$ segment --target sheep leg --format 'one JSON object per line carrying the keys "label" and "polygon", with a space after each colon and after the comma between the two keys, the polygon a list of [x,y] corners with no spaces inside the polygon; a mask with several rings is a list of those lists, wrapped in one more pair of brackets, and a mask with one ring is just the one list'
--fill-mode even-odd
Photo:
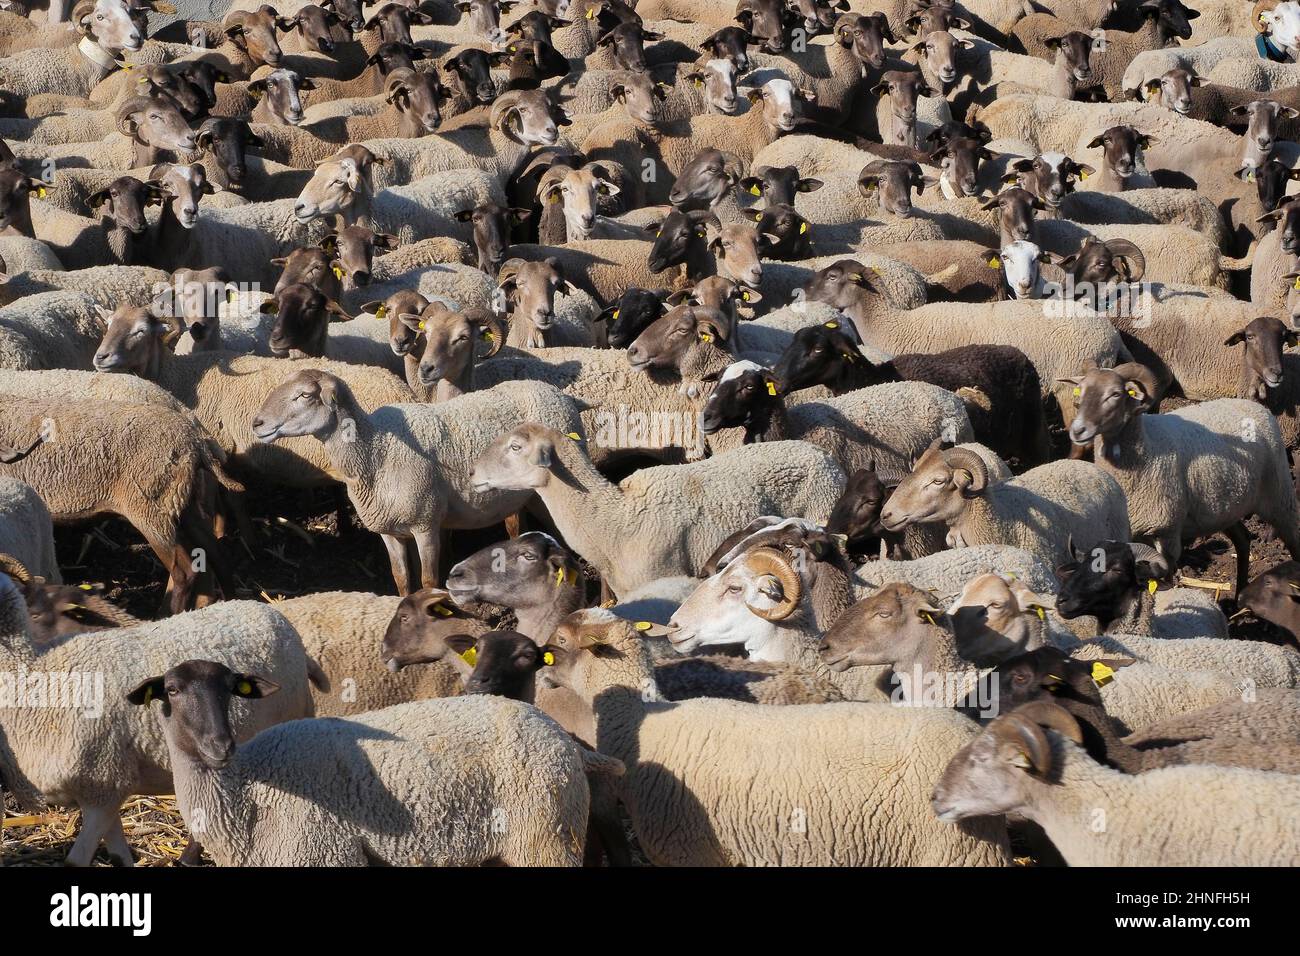
{"label": "sheep leg", "polygon": [[1236,549],[1236,593],[1240,594],[1247,584],[1249,579],[1250,545],[1252,537],[1250,533],[1243,523],[1238,522],[1226,529],[1226,533]]}
{"label": "sheep leg", "polygon": [[178,861],[178,865],[186,867],[195,867],[201,865],[202,855],[202,846],[199,840],[191,835]]}
{"label": "sheep leg", "polygon": [[[107,837],[111,842],[110,853],[126,848],[127,859],[132,859],[122,829],[119,804],[83,806],[80,831],[65,861],[65,865],[72,867],[85,867],[90,865],[101,842]],[[111,832],[115,827],[116,833]]]}
{"label": "sheep leg", "polygon": [[440,550],[441,529],[435,529],[415,532],[414,538],[419,557],[421,588],[436,588],[439,582],[438,565]]}
{"label": "sheep leg", "polygon": [[391,535],[381,535],[382,540],[388,552],[393,577],[399,596],[406,596],[411,592],[410,585],[409,565],[406,549],[405,540]]}
{"label": "sheep leg", "polygon": [[182,526],[186,531],[189,542],[194,543],[206,553],[208,568],[207,572],[209,585],[204,588],[204,593],[210,596],[212,592],[210,585],[211,578],[215,577],[226,599],[231,600],[235,598],[235,581],[231,573],[226,551],[216,538],[213,530],[209,528],[204,517],[187,511],[181,518]]}

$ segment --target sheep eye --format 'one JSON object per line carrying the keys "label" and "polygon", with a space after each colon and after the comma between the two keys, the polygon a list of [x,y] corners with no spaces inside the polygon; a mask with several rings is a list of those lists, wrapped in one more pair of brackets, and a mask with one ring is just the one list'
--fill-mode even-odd
{"label": "sheep eye", "polygon": [[510,450],[517,452],[521,450],[521,445],[517,443],[511,443]]}
{"label": "sheep eye", "polygon": [[740,585],[735,583],[727,585],[726,589],[726,593],[739,593],[742,589]]}
{"label": "sheep eye", "polygon": [[521,557],[525,560],[530,561],[534,561],[538,560],[538,555],[531,553],[526,552],[521,554]]}

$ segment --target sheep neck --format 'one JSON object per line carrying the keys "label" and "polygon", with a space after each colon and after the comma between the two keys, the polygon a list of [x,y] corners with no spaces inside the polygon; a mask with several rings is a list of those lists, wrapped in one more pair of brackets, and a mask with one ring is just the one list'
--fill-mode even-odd
{"label": "sheep neck", "polygon": [[[964,659],[958,654],[953,636],[945,627],[936,624],[925,626],[924,634],[912,644],[911,654],[899,654],[891,666],[895,672],[916,681],[928,678],[960,675],[962,690],[959,697],[968,689],[970,683],[982,672],[978,666]],[[918,688],[912,687],[910,693],[903,693],[904,700],[912,702]],[[948,706],[956,705],[957,700],[945,701]],[[903,681],[902,688],[907,689],[907,681]]]}
{"label": "sheep neck", "polygon": [[92,86],[101,81],[113,72],[123,67],[124,63],[116,58],[113,53],[88,36],[84,36],[79,42],[77,48],[84,59],[87,74],[92,82]]}
{"label": "sheep neck", "polygon": [[163,206],[154,234],[153,248],[159,255],[162,262],[173,263],[181,262],[190,242],[190,232],[181,225],[173,210],[171,201],[166,201]]}
{"label": "sheep neck", "polygon": [[549,479],[537,492],[564,539],[582,556],[597,567],[616,591],[625,590],[618,576],[618,564],[610,550],[619,550],[636,535],[632,527],[622,528],[622,535],[611,535],[610,531],[634,516],[624,499],[622,490],[600,474],[578,443],[561,435],[553,450],[554,461]]}
{"label": "sheep neck", "polygon": [[1093,759],[1127,773],[1139,773],[1160,765],[1152,761],[1154,754],[1142,751],[1124,743],[1116,731],[1113,722],[1100,702],[1087,702],[1065,697],[1055,700],[1078,720],[1084,735],[1085,747]]}
{"label": "sheep neck", "polygon": [[785,440],[789,434],[789,424],[785,406],[781,398],[774,398],[769,401],[760,401],[749,413],[744,423],[744,444],[749,444]]}
{"label": "sheep neck", "polygon": [[336,393],[336,403],[333,427],[320,438],[332,464],[344,478],[351,496],[355,496],[364,488],[369,488],[372,483],[367,480],[371,472],[370,450],[374,437],[374,429],[369,416],[349,398]]}
{"label": "sheep neck", "polygon": [[1016,809],[1029,819],[1040,824],[1070,865],[1103,865],[1111,861],[1109,833],[1124,834],[1128,831],[1112,819],[1100,830],[1094,829],[1097,808],[1122,806],[1126,802],[1119,791],[1128,782],[1119,771],[1103,766],[1090,759],[1082,749],[1047,730],[1052,747],[1052,766],[1054,771],[1046,781],[1021,771],[1027,792],[1024,801]]}
{"label": "sheep neck", "polygon": [[1128,179],[1120,177],[1107,159],[1103,158],[1097,184],[1095,190],[1109,192],[1120,192],[1128,189]]}
{"label": "sheep neck", "polygon": [[257,811],[242,778],[241,745],[230,764],[221,770],[214,770],[176,746],[165,724],[164,730],[173,767],[173,777],[178,806],[187,825],[193,833],[193,820],[197,810],[204,817],[203,840],[212,848],[219,847],[236,859],[246,858],[251,850],[249,839],[253,832]]}
{"label": "sheep neck", "polygon": [[892,361],[885,361],[878,364],[873,363],[865,358],[841,361],[839,373],[828,385],[833,394],[838,396],[862,388],[890,381],[902,380],[902,376],[898,374]]}
{"label": "sheep neck", "polygon": [[555,584],[552,577],[551,601],[531,606],[514,606],[517,620],[516,630],[540,645],[548,639],[563,619],[586,604],[581,578],[572,586],[565,581]]}
{"label": "sheep neck", "polygon": [[1146,458],[1146,436],[1143,422],[1144,414],[1140,413],[1130,418],[1116,433],[1110,436],[1099,434],[1094,438],[1094,459],[1112,472],[1134,472],[1142,466]]}
{"label": "sheep neck", "polygon": [[1055,63],[1055,67],[1052,78],[1051,89],[1052,95],[1068,100],[1072,100],[1078,86],[1075,78],[1063,53],[1058,52]]}
{"label": "sheep neck", "polygon": [[103,223],[106,241],[112,255],[117,263],[124,265],[132,265],[136,263],[138,252],[139,237],[123,226],[110,218],[104,218]]}
{"label": "sheep neck", "polygon": [[1153,636],[1154,596],[1146,590],[1139,588],[1126,593],[1117,601],[1115,615],[1109,621],[1101,621],[1103,633],[1136,636]]}

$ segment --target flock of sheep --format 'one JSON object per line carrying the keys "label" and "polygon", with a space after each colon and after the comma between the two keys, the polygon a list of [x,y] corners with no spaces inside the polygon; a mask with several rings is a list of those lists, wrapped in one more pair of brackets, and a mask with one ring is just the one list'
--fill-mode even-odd
{"label": "flock of sheep", "polygon": [[[885,0],[412,0],[233,1],[221,21],[182,20],[161,0],[48,0],[47,9],[0,14],[0,782],[13,808],[78,807],[70,864],[134,863],[119,809],[129,795],[175,794],[190,837],[182,862],[227,865],[628,865],[1010,865],[1018,856],[1073,865],[1297,865],[1300,854],[1300,563],[1251,576],[1251,540],[1272,537],[1300,560],[1300,519],[1292,461],[1300,437],[1300,229],[1300,5],[1292,0]],[[340,522],[382,537],[394,585],[256,601],[239,579],[274,494],[336,490]],[[167,590],[153,621],[127,611],[55,545],[52,527],[105,516],[125,518],[159,559]],[[1222,533],[1236,550],[1232,600],[1186,579],[1184,548]],[[1248,613],[1277,627],[1282,643],[1234,639]]]}

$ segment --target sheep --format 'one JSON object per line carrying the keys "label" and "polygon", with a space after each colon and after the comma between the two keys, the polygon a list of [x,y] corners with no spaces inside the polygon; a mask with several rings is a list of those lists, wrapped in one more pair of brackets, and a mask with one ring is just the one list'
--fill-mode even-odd
{"label": "sheep", "polygon": [[1011,480],[990,485],[983,459],[967,450],[943,449],[937,439],[923,454],[880,512],[880,522],[888,531],[898,531],[912,523],[943,522],[948,526],[947,541],[952,548],[981,544],[1010,544],[1021,547],[1055,567],[1071,557],[1066,542],[1071,536],[1080,542],[1129,537],[1129,521],[1121,484],[1092,464],[1081,462],[1056,462],[1034,468]]}
{"label": "sheep", "polygon": [[1142,748],[1174,742],[1215,739],[1268,744],[1294,742],[1300,725],[1300,694],[1293,690],[1260,688],[1244,699],[1230,700],[1191,712],[1170,716],[1149,724],[1124,738],[1124,743]]}
{"label": "sheep", "polygon": [[[440,661],[428,661],[426,666],[412,666],[408,659],[399,669],[380,656],[389,647],[386,632],[397,626],[396,618],[416,615],[435,632],[476,634],[487,627],[459,609],[443,591],[421,591],[404,598],[343,591],[322,592],[275,602],[272,606],[289,621],[302,639],[307,652],[328,678],[329,689],[313,689],[316,717],[349,716],[407,702],[460,694],[466,669],[456,653],[444,654]],[[448,611],[444,618],[435,607]]]}
{"label": "sheep", "polygon": [[49,509],[32,485],[10,477],[0,477],[0,543],[0,553],[12,556],[35,574],[54,584],[62,584],[62,579],[55,551],[52,521]]}
{"label": "sheep", "polygon": [[984,573],[1013,574],[1033,588],[1049,594],[1057,584],[1049,566],[1026,550],[1006,545],[978,545],[955,550],[944,551],[914,560],[875,560],[861,565],[855,570],[853,584],[855,598],[860,599],[869,595],[884,584],[892,582],[908,583],[925,590],[934,591],[937,600],[950,602],[960,594],[968,580]]}
{"label": "sheep", "polygon": [[[1003,671],[1001,685],[1009,693],[998,702],[1003,712],[1033,700],[1046,700],[1060,706],[1078,720],[1085,734],[1085,748],[1092,758],[1127,773],[1140,773],[1161,767],[1186,764],[1205,764],[1242,767],[1290,773],[1300,770],[1300,753],[1293,745],[1225,739],[1221,736],[1138,749],[1122,741],[1115,723],[1108,714],[1088,664],[1048,652],[1044,655],[1047,666],[1024,659],[1009,660],[998,669]],[[1184,717],[1195,722],[1206,711],[1194,711]]]}
{"label": "sheep", "polygon": [[269,444],[283,437],[311,436],[321,442],[335,469],[343,476],[350,497],[365,527],[383,536],[399,595],[410,593],[412,576],[404,544],[413,538],[419,553],[420,586],[433,587],[437,582],[440,529],[486,527],[517,511],[528,497],[526,488],[511,494],[485,494],[468,469],[502,431],[523,419],[559,426],[563,436],[581,427],[573,402],[545,383],[517,384],[508,389],[473,393],[433,406],[397,405],[366,412],[343,380],[322,370],[306,369],[294,374],[267,396],[251,425],[255,438]]}
{"label": "sheep", "polygon": [[[694,573],[727,530],[760,514],[787,512],[823,522],[844,484],[844,476],[829,454],[804,443],[778,442],[739,448],[705,461],[687,465],[642,469],[616,486],[602,477],[579,442],[542,425],[530,423],[501,435],[475,462],[469,481],[477,490],[535,490],[565,540],[599,571],[614,593],[620,595],[661,577]],[[637,554],[610,549],[618,541],[641,541]],[[727,490],[701,500],[693,488],[723,488]],[[804,476],[797,487],[787,486],[787,476],[796,472]]]}
{"label": "sheep", "polygon": [[45,643],[64,636],[122,626],[133,626],[143,622],[106,600],[90,585],[76,586],[50,583],[40,576],[31,574],[24,566],[10,555],[0,553],[0,572],[9,576],[18,587],[27,607],[32,635],[37,642]]}
{"label": "sheep", "polygon": [[100,8],[91,0],[81,0],[74,7],[72,21],[81,35],[77,45],[51,51],[41,48],[23,50],[6,57],[0,63],[0,86],[23,100],[42,93],[60,93],[68,96],[87,97],[97,84],[124,64],[119,58],[125,53],[139,51],[144,38],[131,20],[111,23],[109,29],[97,35],[90,21]]}
{"label": "sheep", "polygon": [[[123,516],[141,533],[168,572],[173,587],[170,610],[176,614],[187,605],[202,566],[185,546],[202,548],[229,597],[234,594],[221,551],[201,510],[204,489],[211,480],[230,491],[241,492],[244,488],[226,473],[208,436],[199,430],[191,418],[161,406],[108,403],[84,409],[57,399],[25,399],[6,395],[3,402],[7,418],[4,441],[11,448],[38,448],[39,455],[23,457],[3,467],[6,474],[28,482],[40,493],[56,520],[67,521],[105,513]],[[94,481],[68,482],[68,475],[95,473]]]}
{"label": "sheep", "polygon": [[0,652],[5,672],[83,674],[81,690],[67,689],[74,707],[10,707],[0,717],[6,741],[0,757],[6,787],[33,813],[50,804],[80,806],[82,827],[66,859],[71,866],[88,866],[102,840],[115,863],[130,866],[134,860],[121,826],[119,807],[128,794],[173,793],[172,765],[161,733],[141,713],[124,707],[127,692],[166,661],[201,653],[224,660],[234,667],[266,674],[282,687],[283,695],[275,704],[255,711],[242,707],[234,712],[234,733],[243,741],[272,724],[312,715],[308,683],[324,680],[304,652],[297,634],[279,614],[263,604],[233,601],[159,622],[86,633],[41,646],[30,635],[24,603],[8,575],[0,575]]}
{"label": "sheep", "polygon": [[[524,703],[483,696],[412,702],[341,720],[309,719],[269,729],[239,748],[227,722],[233,697],[260,701],[279,689],[255,671],[235,672],[221,664],[191,659],[141,683],[128,697],[133,704],[167,700],[156,714],[172,758],[179,807],[185,820],[205,820],[204,843],[218,865],[478,865],[496,860],[507,865],[580,865],[590,799],[579,750],[559,727]],[[475,793],[436,799],[442,782],[463,773],[468,761],[482,765],[484,753],[497,765],[465,782]],[[466,801],[499,809],[505,821],[499,828],[486,816],[468,814]],[[213,708],[221,715],[215,728],[208,715]],[[277,828],[252,821],[279,820]]]}
{"label": "sheep", "polygon": [[[619,797],[629,812],[639,844],[653,863],[664,865],[922,864],[1005,865],[1009,854],[1002,822],[988,819],[969,831],[951,831],[940,845],[914,781],[927,778],[957,745],[970,738],[973,728],[959,716],[935,711],[911,711],[870,704],[841,703],[765,710],[737,702],[696,700],[672,704],[659,702],[648,653],[631,624],[598,609],[576,612],[560,627],[547,647],[557,662],[541,672],[543,682],[570,687],[593,706],[603,751],[624,761],[628,771],[619,782]],[[763,816],[784,818],[800,807],[807,824],[795,840],[784,828],[753,827],[754,800],[764,808]],[[809,761],[806,770],[780,775],[784,781],[803,781],[792,790],[767,772],[765,755],[777,752]],[[877,840],[868,821],[879,814],[877,797],[890,793],[891,840]],[[867,763],[861,783],[853,773],[840,773],[836,787],[812,786],[828,765],[862,767],[865,753]],[[741,813],[733,798],[739,788],[752,795]],[[865,739],[842,733],[847,720],[862,728]],[[906,759],[893,755],[899,739],[907,739]],[[845,841],[846,830],[862,837]]]}
{"label": "sheep", "polygon": [[1086,554],[1076,551],[1056,570],[1063,583],[1054,604],[1057,613],[1068,618],[1090,615],[1096,618],[1101,632],[1107,634],[1165,638],[1228,637],[1228,623],[1218,605],[1201,589],[1179,588],[1155,592],[1146,561],[1138,559],[1127,542],[1102,541]]}
{"label": "sheep", "polygon": [[566,279],[558,259],[549,258],[539,263],[513,259],[503,264],[497,278],[498,287],[504,296],[506,309],[511,319],[507,345],[532,348],[555,347],[592,347],[604,344],[603,329],[598,329],[594,319],[595,309],[567,302],[557,310],[555,302],[556,293],[562,290],[570,297],[585,295]]}
{"label": "sheep", "polygon": [[291,439],[273,448],[257,441],[248,426],[267,394],[297,370],[306,367],[320,368],[345,379],[364,406],[372,408],[410,400],[410,390],[401,380],[386,370],[331,362],[319,358],[295,360],[212,352],[175,356],[162,344],[168,325],[149,315],[129,312],[114,317],[93,362],[98,372],[134,374],[157,384],[185,404],[230,457],[230,465],[237,474],[255,476],[293,487],[316,487],[342,479],[317,441]]}
{"label": "sheep", "polygon": [[[1157,392],[1155,378],[1147,367],[1132,362],[1113,369],[1094,369],[1067,381],[1079,391],[1078,411],[1068,431],[1074,444],[1093,444],[1097,465],[1115,478],[1127,498],[1129,518],[1135,539],[1153,545],[1158,551],[1157,569],[1164,577],[1177,567],[1184,540],[1225,530],[1238,549],[1237,589],[1246,586],[1249,557],[1248,539],[1240,520],[1252,513],[1274,528],[1294,557],[1300,554],[1300,521],[1280,429],[1272,414],[1251,401],[1220,399],[1158,415],[1144,414]],[[1129,541],[1129,534],[1108,536]]]}
{"label": "sheep", "polygon": [[1250,581],[1246,588],[1239,590],[1237,597],[1238,608],[1290,633],[1293,638],[1300,636],[1300,623],[1295,612],[1296,595],[1300,590],[1300,578],[1297,574],[1300,565],[1291,560],[1258,575]]}
{"label": "sheep", "polygon": [[[951,822],[992,814],[1013,813],[1040,824],[1069,865],[1141,866],[1290,865],[1300,854],[1292,820],[1300,805],[1300,791],[1291,776],[1253,770],[1204,766],[1177,766],[1131,776],[1095,763],[1082,748],[1083,733],[1074,717],[1054,705],[1037,702],[1000,717],[950,762],[934,789],[933,806],[938,819]],[[1210,817],[1190,811],[1185,804],[1190,793],[1213,800],[1216,812]],[[1100,829],[1087,823],[1100,808],[1105,814],[1107,825]]]}

